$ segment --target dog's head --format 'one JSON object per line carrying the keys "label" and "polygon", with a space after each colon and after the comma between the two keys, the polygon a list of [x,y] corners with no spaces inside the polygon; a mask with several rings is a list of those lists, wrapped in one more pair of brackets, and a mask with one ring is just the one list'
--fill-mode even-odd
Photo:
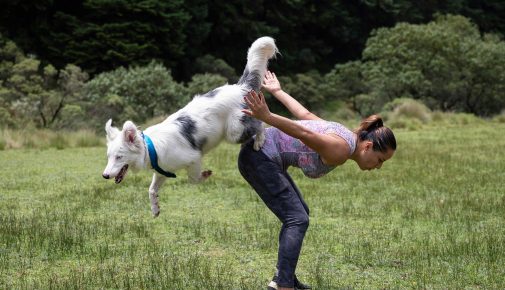
{"label": "dog's head", "polygon": [[133,170],[142,168],[145,156],[145,150],[143,140],[138,129],[133,122],[129,121],[125,122],[121,131],[117,128],[111,126],[112,120],[108,120],[105,126],[107,141],[107,153],[108,163],[102,175],[105,179],[114,178],[116,183],[120,183],[124,178],[129,168]]}

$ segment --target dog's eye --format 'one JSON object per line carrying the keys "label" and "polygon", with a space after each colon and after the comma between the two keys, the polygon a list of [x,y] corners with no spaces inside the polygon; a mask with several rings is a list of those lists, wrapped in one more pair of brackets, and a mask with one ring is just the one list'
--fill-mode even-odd
{"label": "dog's eye", "polygon": [[119,160],[123,157],[121,156],[116,156],[115,159],[117,160]]}

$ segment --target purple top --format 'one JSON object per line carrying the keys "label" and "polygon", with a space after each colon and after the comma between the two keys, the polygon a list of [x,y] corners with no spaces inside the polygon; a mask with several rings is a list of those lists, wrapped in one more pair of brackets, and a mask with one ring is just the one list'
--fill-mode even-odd
{"label": "purple top", "polygon": [[[307,146],[298,139],[286,134],[280,130],[274,127],[266,128],[266,140],[261,150],[269,157],[278,164],[285,170],[290,166],[299,167],[307,177],[314,178],[319,178],[326,174],[336,167],[325,165],[322,161],[318,153]],[[341,124],[334,122],[314,120],[301,120],[296,122],[313,131],[324,134],[334,134],[344,139],[348,144],[350,149],[349,156],[354,152],[356,145],[356,135],[351,131]]]}

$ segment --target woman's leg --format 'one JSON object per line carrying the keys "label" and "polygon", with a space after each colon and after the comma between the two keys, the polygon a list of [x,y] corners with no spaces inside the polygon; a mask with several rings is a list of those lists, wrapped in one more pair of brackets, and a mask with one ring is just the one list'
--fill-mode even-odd
{"label": "woman's leg", "polygon": [[[294,283],[294,276],[304,237],[309,224],[309,217],[301,201],[292,187],[279,195],[278,203],[281,207],[280,213],[272,210],[279,218],[283,224],[279,238],[278,265],[278,278],[277,285],[284,287],[293,287]],[[285,194],[289,196],[284,196]]]}
{"label": "woman's leg", "polygon": [[250,144],[243,147],[239,155],[239,170],[243,176],[255,190],[267,206],[279,219],[283,223],[279,238],[278,267],[279,272],[277,284],[281,287],[293,287],[294,281],[294,274],[304,237],[309,224],[308,210],[299,193],[295,187],[291,184],[292,180],[282,168],[260,151],[253,151]]}

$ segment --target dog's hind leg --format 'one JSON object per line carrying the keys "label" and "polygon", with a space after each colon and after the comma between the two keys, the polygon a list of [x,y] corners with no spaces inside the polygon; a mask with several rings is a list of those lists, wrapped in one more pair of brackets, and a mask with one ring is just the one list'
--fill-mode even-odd
{"label": "dog's hind leg", "polygon": [[188,176],[189,181],[192,183],[198,183],[203,181],[210,177],[212,173],[213,172],[209,170],[201,171],[201,160],[196,160],[191,163],[187,168]]}
{"label": "dog's hind leg", "polygon": [[253,148],[255,151],[259,151],[263,145],[265,141],[266,137],[265,136],[264,126],[262,122],[260,126],[260,128],[257,132],[255,138],[254,145],[253,143]]}
{"label": "dog's hind leg", "polygon": [[154,173],[153,176],[152,182],[149,188],[149,195],[151,206],[151,210],[154,217],[158,217],[158,216],[160,212],[158,198],[158,193],[159,189],[164,182],[165,182],[167,178],[158,174]]}
{"label": "dog's hind leg", "polygon": [[251,139],[255,135],[254,149],[257,151],[261,148],[264,143],[265,139],[264,130],[264,126],[262,122],[239,111],[235,113],[230,115],[227,121],[226,128],[226,138],[228,142],[235,143],[244,143]]}

